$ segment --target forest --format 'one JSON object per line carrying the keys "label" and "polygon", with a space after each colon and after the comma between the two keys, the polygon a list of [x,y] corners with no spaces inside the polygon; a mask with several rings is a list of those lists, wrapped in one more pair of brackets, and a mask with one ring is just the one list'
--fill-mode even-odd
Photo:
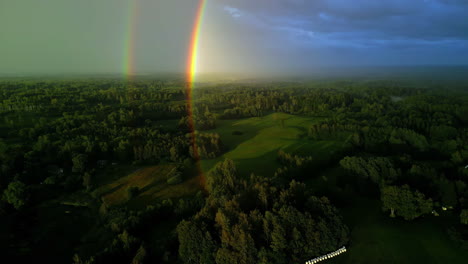
{"label": "forest", "polygon": [[199,83],[191,90],[191,85],[180,79],[137,78],[130,80],[111,78],[44,79],[11,77],[0,80],[0,244],[3,260],[25,263],[30,262],[87,264],[96,263],[215,263],[219,264],[238,263],[302,263],[345,246],[349,251],[325,262],[334,263],[462,263],[468,258],[468,82],[462,81],[332,79],[308,81],[223,81]]}

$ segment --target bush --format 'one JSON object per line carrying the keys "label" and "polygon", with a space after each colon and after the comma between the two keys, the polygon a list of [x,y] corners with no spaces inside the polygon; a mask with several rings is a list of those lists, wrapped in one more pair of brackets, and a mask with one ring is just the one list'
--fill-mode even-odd
{"label": "bush", "polygon": [[243,132],[239,131],[234,131],[233,130],[232,135],[243,135]]}
{"label": "bush", "polygon": [[50,176],[46,178],[43,183],[48,185],[52,185],[57,183],[57,178],[54,176]]}
{"label": "bush", "polygon": [[135,186],[131,187],[130,186],[127,190],[128,199],[131,199],[137,196],[138,195],[140,190],[139,187]]}
{"label": "bush", "polygon": [[25,206],[29,196],[29,194],[27,190],[27,186],[23,183],[19,181],[14,181],[9,184],[7,188],[4,192],[3,195],[3,200],[10,204],[16,209],[20,209]]}
{"label": "bush", "polygon": [[182,182],[182,178],[181,175],[177,174],[179,175],[176,175],[172,177],[167,180],[167,183],[171,185],[178,184]]}

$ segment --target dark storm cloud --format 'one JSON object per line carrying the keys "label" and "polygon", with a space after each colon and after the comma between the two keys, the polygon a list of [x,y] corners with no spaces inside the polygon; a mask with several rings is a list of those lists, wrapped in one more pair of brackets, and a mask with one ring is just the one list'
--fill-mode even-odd
{"label": "dark storm cloud", "polygon": [[[466,64],[468,60],[468,1],[456,0],[329,0],[285,0],[281,1],[269,0],[221,0],[220,5],[228,6],[243,15],[232,19],[239,25],[246,24],[270,32],[269,41],[285,43],[285,37],[288,41],[287,48],[295,47],[297,53],[304,58],[315,58],[314,63],[345,64]],[[297,59],[294,63],[308,66],[307,59]],[[250,29],[251,35],[256,34],[254,29]]]}
{"label": "dark storm cloud", "polygon": [[463,40],[468,39],[468,19],[466,19],[468,8],[468,1],[452,0],[358,0],[351,1],[345,0],[317,0],[313,1],[289,0],[282,1],[262,0],[252,1],[242,0],[234,1],[223,0],[224,4],[236,8],[241,12],[255,16],[265,24],[269,25],[272,29],[279,28],[290,28],[294,31],[298,30],[325,34],[342,32],[346,33],[355,32],[360,35],[366,32],[371,39],[412,39],[439,40],[449,38]]}

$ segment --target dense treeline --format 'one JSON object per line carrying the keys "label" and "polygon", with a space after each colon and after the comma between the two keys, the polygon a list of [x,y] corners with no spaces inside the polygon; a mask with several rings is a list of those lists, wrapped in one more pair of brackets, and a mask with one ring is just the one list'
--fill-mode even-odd
{"label": "dense treeline", "polygon": [[218,163],[208,177],[208,183],[209,195],[204,208],[196,214],[193,219],[182,221],[178,226],[177,230],[180,244],[179,253],[185,263],[292,263],[303,262],[315,256],[329,252],[346,244],[348,240],[348,231],[337,211],[326,198],[318,198],[310,194],[304,184],[293,181],[285,188],[279,188],[273,185],[269,179],[252,175],[248,181],[243,180],[237,175],[234,163],[230,160]]}
{"label": "dense treeline", "polygon": [[[99,171],[113,164],[153,165],[160,163],[176,164],[177,169],[166,179],[170,185],[182,182],[181,172],[196,174],[190,170],[198,159],[213,159],[221,156],[226,150],[221,137],[212,131],[221,120],[263,116],[275,112],[280,112],[317,118],[304,132],[304,141],[333,140],[343,142],[343,150],[326,159],[280,150],[277,156],[278,168],[274,175],[253,176],[248,179],[239,177],[232,161],[220,162],[207,177],[207,193],[176,201],[160,201],[153,207],[132,212],[124,208],[107,208],[99,197],[89,197],[100,229],[105,230],[100,246],[91,252],[80,252],[74,259],[75,263],[130,263],[147,263],[143,261],[198,263],[297,263],[333,250],[349,242],[348,231],[335,207],[324,197],[320,198],[307,186],[298,182],[311,180],[326,169],[339,168],[343,172],[336,182],[342,190],[350,186],[360,194],[381,200],[382,209],[392,216],[410,220],[435,214],[443,208],[449,208],[460,216],[460,224],[449,231],[462,244],[468,240],[468,168],[468,96],[465,89],[442,89],[431,83],[413,83],[382,81],[347,81],[303,83],[235,83],[211,85],[194,90],[192,102],[187,101],[187,90],[182,81],[137,80],[130,82],[115,80],[45,81],[11,80],[0,82],[0,192],[2,196],[0,215],[18,219],[29,210],[42,210],[40,205],[73,192],[84,192],[89,196],[99,179]],[[153,240],[144,230],[147,226],[172,223],[172,234],[157,249],[148,242]],[[138,188],[129,189],[129,200],[139,192]]]}

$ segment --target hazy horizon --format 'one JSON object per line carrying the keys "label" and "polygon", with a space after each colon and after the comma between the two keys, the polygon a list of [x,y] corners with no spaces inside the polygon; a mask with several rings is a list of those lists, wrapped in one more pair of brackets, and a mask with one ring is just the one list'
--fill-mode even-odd
{"label": "hazy horizon", "polygon": [[[343,78],[360,79],[388,79],[397,78],[430,79],[443,79],[468,80],[468,65],[423,65],[401,66],[383,66],[340,67],[325,67],[312,69],[308,71],[298,72],[265,72],[261,73],[257,72],[250,73],[244,72],[221,72],[199,73],[195,81],[198,82],[233,81],[254,80],[283,80],[295,78],[305,80]],[[43,78],[62,79],[101,78],[120,79],[124,80],[131,79],[135,80],[142,79],[187,79],[187,72],[167,72],[148,72],[136,73],[130,76],[117,72],[70,72],[48,73],[36,73],[30,72],[18,73],[4,73],[0,72],[0,78]]]}

